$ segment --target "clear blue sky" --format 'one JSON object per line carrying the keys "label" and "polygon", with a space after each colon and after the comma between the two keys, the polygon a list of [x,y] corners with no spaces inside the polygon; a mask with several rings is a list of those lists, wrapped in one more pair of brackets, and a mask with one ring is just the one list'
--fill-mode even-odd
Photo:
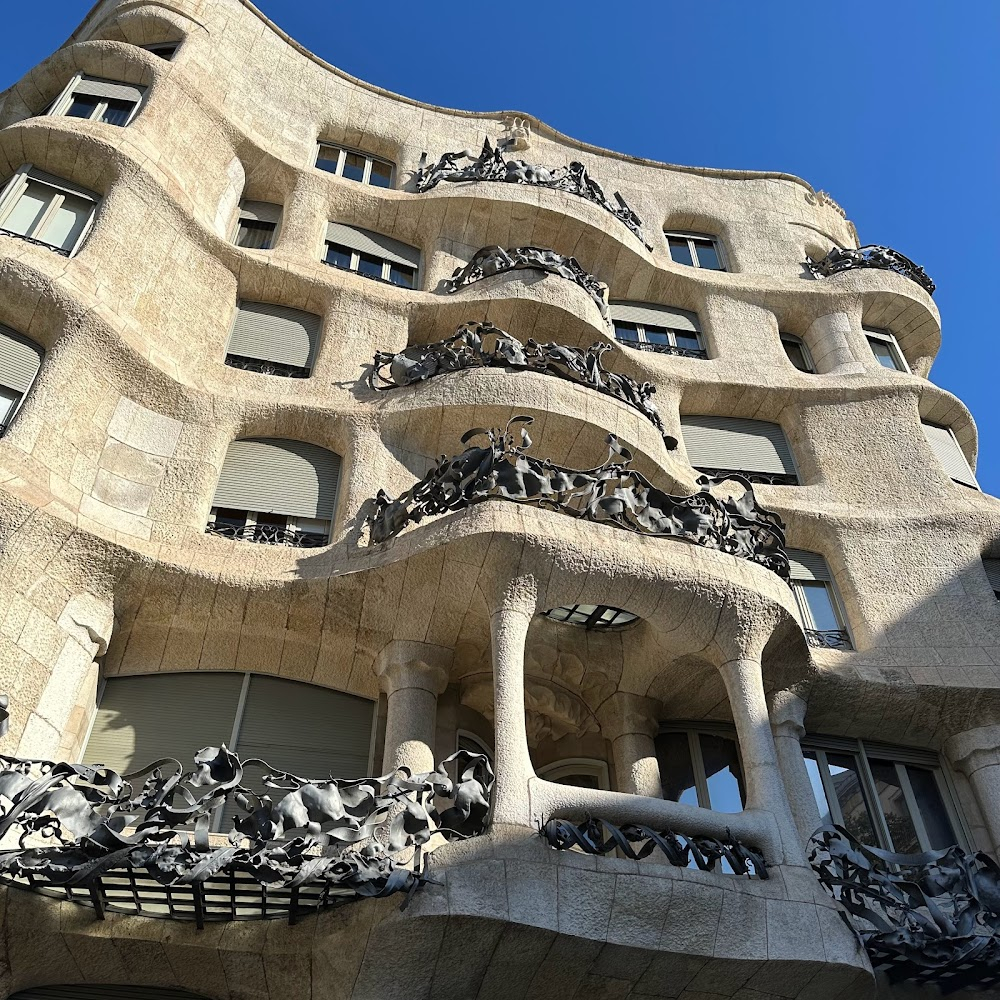
{"label": "clear blue sky", "polygon": [[[980,431],[979,480],[987,491],[1000,495],[1000,421],[996,405],[999,351],[992,290],[998,287],[1000,208],[1000,135],[996,118],[1000,100],[1000,2],[996,0],[822,0],[805,4],[783,0],[643,0],[609,5],[592,3],[510,4],[471,2],[352,4],[337,0],[257,0],[264,12],[306,47],[351,74],[394,91],[435,104],[475,110],[523,109],[573,137],[635,155],[674,163],[791,172],[834,195],[857,226],[863,243],[889,244],[923,265],[938,287],[935,297],[943,318],[943,346],[932,371],[932,380],[961,397],[972,411]],[[0,40],[0,90],[13,82],[65,40],[90,7],[88,0],[46,0],[30,4],[5,3],[5,29]]]}

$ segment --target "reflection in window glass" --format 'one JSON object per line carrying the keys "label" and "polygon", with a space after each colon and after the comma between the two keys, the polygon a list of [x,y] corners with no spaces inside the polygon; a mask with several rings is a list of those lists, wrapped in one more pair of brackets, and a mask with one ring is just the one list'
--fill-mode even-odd
{"label": "reflection in window glass", "polygon": [[739,762],[736,744],[734,740],[711,734],[702,733],[699,738],[709,795],[709,807],[722,812],[742,812],[744,801],[743,776]]}
{"label": "reflection in window glass", "polygon": [[336,174],[339,158],[339,150],[335,147],[321,145],[316,163],[317,168]]}
{"label": "reflection in window glass", "polygon": [[107,124],[118,126],[125,126],[135,106],[132,102],[114,99],[107,100],[107,106],[101,117],[101,121]]}
{"label": "reflection in window glass", "polygon": [[0,433],[6,428],[21,398],[21,394],[4,386],[0,385]]}
{"label": "reflection in window glass", "polygon": [[956,843],[957,839],[951,823],[934,774],[930,769],[907,765],[906,770],[921,819],[925,828],[931,849],[944,849]]}
{"label": "reflection in window glass", "polygon": [[637,342],[639,338],[638,330],[634,324],[617,321],[614,324],[615,335],[617,340],[625,342]]}
{"label": "reflection in window glass", "polygon": [[795,581],[794,586],[804,597],[814,628],[821,631],[842,629],[841,624],[835,609],[827,583],[823,581]]}
{"label": "reflection in window glass", "polygon": [[242,248],[266,250],[270,249],[275,231],[275,224],[256,220],[242,219],[240,221],[236,244]]}
{"label": "reflection in window glass", "polygon": [[390,274],[389,278],[390,282],[401,287],[413,288],[415,280],[415,271],[411,268],[393,263],[390,267]]}
{"label": "reflection in window glass", "polygon": [[392,168],[390,164],[377,160],[372,160],[369,184],[388,189],[391,185]]}
{"label": "reflection in window glass", "polygon": [[702,349],[700,341],[696,334],[677,330],[674,330],[674,336],[677,347],[688,350],[698,351]]}
{"label": "reflection in window glass", "polygon": [[67,194],[63,198],[62,203],[44,227],[43,238],[50,244],[68,249],[74,246],[86,225],[90,215],[92,203],[82,198]]}
{"label": "reflection in window glass", "polygon": [[919,840],[905,800],[896,765],[887,761],[869,760],[870,767],[881,809],[886,822],[894,851],[905,853],[916,853],[920,851]]}
{"label": "reflection in window glass", "polygon": [[834,821],[827,798],[816,753],[814,751],[804,750],[803,755],[812,790],[820,816],[820,825],[825,826],[832,825]]}
{"label": "reflection in window glass", "polygon": [[365,157],[357,153],[347,152],[344,159],[344,165],[342,176],[348,179],[358,181],[362,181],[364,176],[365,162]]}
{"label": "reflection in window glass", "polygon": [[827,758],[832,783],[838,799],[843,817],[843,824],[850,834],[868,845],[876,843],[873,826],[866,804],[856,763],[853,755],[828,753]]}
{"label": "reflection in window glass", "polygon": [[695,240],[694,242],[697,250],[699,266],[704,269],[721,270],[723,269],[714,243],[709,241]]}
{"label": "reflection in window glass", "polygon": [[14,207],[3,222],[3,228],[11,232],[27,236],[41,217],[49,203],[54,193],[53,189],[34,181],[29,181],[25,190],[21,195]]}
{"label": "reflection in window glass", "polygon": [[688,240],[674,237],[669,237],[668,241],[671,259],[677,263],[692,266],[694,262],[691,255]]}
{"label": "reflection in window glass", "polygon": [[382,260],[376,257],[362,253],[359,256],[359,264],[358,269],[359,273],[378,278],[382,278]]}
{"label": "reflection in window glass", "polygon": [[665,799],[694,806],[699,804],[687,732],[667,732],[660,735],[655,742],[660,766],[663,795]]}
{"label": "reflection in window glass", "polygon": [[87,95],[75,95],[65,113],[65,115],[85,119],[91,118],[96,110],[99,102],[97,98]]}
{"label": "reflection in window glass", "polygon": [[881,339],[869,337],[868,340],[874,355],[879,364],[886,368],[893,370],[902,370],[890,343]]}
{"label": "reflection in window glass", "polygon": [[327,251],[325,259],[328,264],[338,267],[349,269],[351,265],[351,250],[338,245],[329,243],[327,245]]}

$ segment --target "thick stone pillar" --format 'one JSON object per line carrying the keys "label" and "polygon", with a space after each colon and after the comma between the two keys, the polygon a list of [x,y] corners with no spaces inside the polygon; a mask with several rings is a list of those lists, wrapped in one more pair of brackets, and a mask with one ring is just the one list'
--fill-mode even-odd
{"label": "thick stone pillar", "polygon": [[944,751],[952,766],[966,775],[977,799],[989,839],[989,849],[996,856],[1000,856],[1000,725],[992,725],[966,731],[953,736],[944,743]]}
{"label": "thick stone pillar", "polygon": [[393,641],[380,653],[376,669],[387,697],[387,714],[383,765],[383,774],[405,766],[413,773],[423,773],[433,770],[435,765],[434,753],[437,698],[447,686],[453,651],[442,647],[412,641]]}
{"label": "thick stone pillar", "polygon": [[636,694],[618,692],[602,704],[597,713],[604,737],[611,742],[616,777],[619,791],[656,798],[662,798],[662,789],[654,739],[658,731],[658,707],[652,700]]}
{"label": "thick stone pillar", "polygon": [[820,824],[821,819],[801,749],[801,739],[805,733],[804,720],[807,706],[805,701],[790,691],[775,692],[770,701],[770,717],[778,764],[795,824],[803,846]]}
{"label": "thick stone pillar", "polygon": [[761,662],[753,657],[728,660],[719,668],[727,689],[740,746],[747,790],[747,808],[766,810],[772,813],[777,823],[785,864],[806,865],[805,856],[786,793],[769,721],[763,686]]}
{"label": "thick stone pillar", "polygon": [[831,373],[842,374],[864,372],[865,365],[856,352],[857,338],[851,326],[850,317],[845,313],[839,312],[821,316],[814,320],[807,330],[805,338],[818,373],[822,374]]}

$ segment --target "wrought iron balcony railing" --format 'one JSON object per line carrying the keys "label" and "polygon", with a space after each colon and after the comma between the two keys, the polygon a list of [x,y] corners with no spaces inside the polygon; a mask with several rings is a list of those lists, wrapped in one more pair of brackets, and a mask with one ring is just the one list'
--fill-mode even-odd
{"label": "wrought iron balcony railing", "polygon": [[821,648],[847,650],[854,649],[848,631],[841,629],[820,630],[807,628],[804,631],[808,645],[813,647]]}
{"label": "wrought iron balcony railing", "polygon": [[[459,750],[430,773],[411,775],[405,768],[381,777],[353,779],[304,779],[254,760],[242,761],[224,746],[199,751],[190,772],[168,757],[124,777],[109,768],[0,756],[0,836],[20,846],[0,851],[0,879],[8,884],[91,906],[100,920],[109,912],[194,920],[200,929],[206,922],[286,916],[291,923],[302,913],[359,899],[416,891],[426,882],[421,852],[435,834],[448,841],[481,835],[487,827],[494,772],[485,756]],[[230,817],[224,844],[212,846],[209,831],[219,815]],[[260,792],[243,783],[248,764],[265,771]],[[398,854],[416,850],[412,863],[400,864]]]}
{"label": "wrought iron balcony railing", "polygon": [[377,352],[367,380],[373,389],[385,390],[413,384],[447,373],[474,368],[491,367],[535,371],[563,378],[613,397],[641,412],[659,431],[668,450],[677,448],[677,439],[667,434],[659,414],[651,399],[656,387],[647,382],[640,384],[628,376],[610,372],[603,368],[602,354],[615,349],[613,345],[598,343],[585,350],[553,343],[539,344],[530,338],[525,346],[509,334],[488,322],[471,321],[461,326],[451,338],[435,343],[410,347],[396,354]]}
{"label": "wrought iron balcony railing", "polygon": [[311,374],[310,369],[257,358],[227,354],[225,360],[226,365],[235,368],[254,372],[265,375],[292,378],[308,378]]}
{"label": "wrought iron balcony railing", "polygon": [[72,251],[51,244],[41,240],[2,228],[0,228],[0,235],[8,236],[49,250],[64,257],[70,257]]}
{"label": "wrought iron balcony railing", "polygon": [[620,343],[629,348],[685,358],[698,359],[707,359],[708,355],[705,349],[700,349],[685,348],[669,344],[659,344],[642,341],[618,338]]}
{"label": "wrought iron balcony railing", "polygon": [[699,466],[697,470],[708,476],[716,479],[723,480],[733,475],[757,485],[798,485],[798,477],[793,473],[770,473],[747,470],[739,470]]}
{"label": "wrought iron balcony railing", "polygon": [[222,522],[209,522],[204,529],[206,533],[232,539],[263,544],[304,548],[313,548],[325,546],[328,542],[328,536],[323,533],[301,531],[278,525],[259,524],[255,525],[235,525]]}
{"label": "wrought iron balcony railing", "polygon": [[[669,496],[629,466],[633,455],[612,435],[608,435],[609,454],[603,465],[591,470],[573,470],[524,453],[532,443],[526,429],[534,420],[523,415],[513,417],[504,429],[472,429],[462,437],[463,444],[485,435],[487,445],[471,445],[455,458],[442,458],[415,486],[394,500],[381,490],[368,506],[369,545],[385,542],[426,517],[466,508],[488,500],[500,500],[530,505],[649,536],[673,538],[729,553],[763,565],[788,581],[790,573],[781,518],[757,504],[750,482],[732,474],[721,480],[700,477],[701,492],[688,496]],[[744,488],[742,496],[716,496],[710,491],[727,480],[736,482]]]}
{"label": "wrought iron balcony railing", "polygon": [[809,860],[823,885],[851,915],[858,937],[870,956],[874,970],[885,972],[891,981],[935,985],[945,994],[964,989],[982,990],[1000,986],[1000,866],[985,853],[966,854],[958,846],[911,855],[889,852],[862,844],[841,827],[833,826],[819,829],[810,841]]}
{"label": "wrought iron balcony railing", "polygon": [[893,271],[917,283],[933,296],[936,286],[923,269],[908,258],[891,248],[877,245],[869,245],[856,249],[835,247],[821,260],[816,261],[807,256],[806,265],[815,277],[830,277],[843,272],[854,269],[872,268]]}

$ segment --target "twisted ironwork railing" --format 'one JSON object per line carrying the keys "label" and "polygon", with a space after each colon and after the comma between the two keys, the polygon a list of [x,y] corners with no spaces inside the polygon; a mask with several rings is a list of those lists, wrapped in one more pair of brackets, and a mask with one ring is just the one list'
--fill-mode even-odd
{"label": "twisted ironwork railing", "polygon": [[324,533],[302,531],[278,525],[259,524],[255,525],[234,525],[221,522],[209,522],[205,529],[205,533],[227,538],[264,544],[304,548],[322,547],[328,544],[328,536]]}
{"label": "twisted ironwork railing", "polygon": [[[674,538],[736,555],[760,564],[789,580],[789,562],[784,550],[784,526],[777,515],[757,505],[750,482],[733,474],[722,480],[699,477],[700,492],[689,496],[671,496],[660,490],[641,474],[627,467],[633,458],[613,434],[608,436],[609,454],[603,465],[591,470],[573,470],[524,454],[532,442],[526,431],[532,417],[515,415],[502,430],[476,428],[463,435],[462,444],[485,435],[488,444],[468,446],[458,457],[441,459],[415,486],[394,500],[381,490],[369,504],[368,519],[370,545],[386,541],[425,517],[462,509],[487,500],[503,500],[527,504],[645,535]],[[718,497],[710,491],[728,480],[744,488],[743,495]]]}
{"label": "twisted ironwork railing", "polygon": [[574,160],[564,167],[552,168],[531,164],[519,159],[506,159],[499,145],[494,147],[487,136],[479,156],[474,157],[471,149],[443,154],[435,164],[421,167],[415,174],[415,186],[418,193],[429,191],[443,181],[452,183],[490,181],[536,186],[568,192],[590,201],[612,214],[638,238],[649,250],[653,250],[642,234],[642,221],[618,191],[613,194],[613,204],[599,183],[591,177],[583,163]]}
{"label": "twisted ironwork railing", "polygon": [[804,631],[808,645],[817,648],[848,650],[853,648],[850,637],[847,631],[843,629],[820,630],[807,628]]}
{"label": "twisted ironwork railing", "polygon": [[17,239],[21,240],[32,245],[41,247],[68,258],[71,254],[71,250],[53,245],[42,240],[6,229],[0,227],[0,235],[8,236]]}
{"label": "twisted ironwork railing", "polygon": [[757,485],[798,485],[798,477],[793,473],[772,473],[747,470],[739,470],[699,466],[698,470],[707,476],[721,480],[733,476],[737,476]]}
{"label": "twisted ironwork railing", "polygon": [[[459,750],[432,772],[413,775],[405,768],[381,777],[355,779],[307,779],[273,768],[259,760],[241,760],[224,746],[205,748],[195,756],[193,771],[168,757],[124,777],[109,768],[0,756],[0,836],[19,846],[0,850],[0,878],[8,884],[89,904],[101,919],[109,911],[204,921],[287,916],[292,922],[300,912],[370,897],[413,892],[426,882],[419,853],[436,834],[449,841],[480,835],[486,829],[494,776],[487,757]],[[243,783],[247,766],[264,770],[263,791],[254,791]],[[227,838],[210,838],[211,823],[219,816],[228,817]],[[418,850],[411,867],[401,864],[395,855]]]}
{"label": "twisted ironwork railing", "polygon": [[816,261],[807,256],[806,265],[815,277],[829,277],[853,269],[873,268],[893,271],[917,283],[933,296],[936,286],[926,273],[924,269],[902,254],[888,247],[876,245],[869,245],[856,249],[835,247],[821,260]]}
{"label": "twisted ironwork railing", "polygon": [[227,354],[225,361],[226,366],[272,376],[295,378],[308,378],[311,370],[298,366],[290,365],[263,359],[237,355]]}
{"label": "twisted ironwork railing", "polygon": [[885,971],[890,980],[934,984],[945,994],[961,989],[984,989],[1000,986],[1000,866],[985,853],[968,854],[957,847],[911,855],[890,852],[862,844],[840,826],[819,828],[810,841],[809,860],[823,885],[846,909],[876,971]]}
{"label": "twisted ironwork railing", "polygon": [[629,340],[618,337],[619,342],[630,348],[639,350],[692,359],[707,359],[708,355],[705,349],[685,348],[669,344],[658,344],[645,341]]}
{"label": "twisted ironwork railing", "polygon": [[731,836],[728,830],[725,840],[704,836],[689,836],[671,831],[657,831],[639,824],[628,824],[618,827],[603,819],[591,818],[579,824],[563,819],[551,819],[541,827],[540,834],[550,847],[560,850],[577,849],[589,854],[603,855],[619,851],[629,860],[642,861],[658,850],[670,866],[686,868],[693,864],[703,871],[715,871],[720,862],[727,862],[736,874],[754,876],[764,880],[769,877],[763,857]]}
{"label": "twisted ironwork railing", "polygon": [[413,384],[451,372],[473,368],[492,367],[536,371],[566,379],[615,398],[643,414],[657,428],[668,450],[677,448],[677,439],[667,434],[660,416],[651,399],[656,387],[650,382],[639,383],[627,376],[607,371],[603,366],[601,355],[616,348],[611,344],[597,343],[585,350],[552,343],[538,344],[531,338],[523,345],[508,333],[488,322],[473,321],[462,325],[453,336],[440,342],[409,347],[399,353],[377,352],[368,377],[369,386],[377,390],[385,390]]}

